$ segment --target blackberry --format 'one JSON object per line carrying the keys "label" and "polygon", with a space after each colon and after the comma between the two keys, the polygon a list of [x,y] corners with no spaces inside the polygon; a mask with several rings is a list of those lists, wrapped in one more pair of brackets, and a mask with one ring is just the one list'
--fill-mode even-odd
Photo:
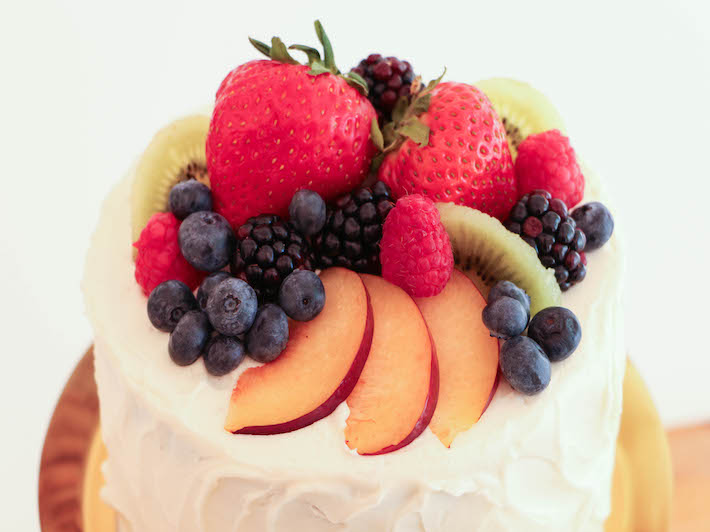
{"label": "blackberry", "polygon": [[265,214],[250,219],[236,231],[237,247],[230,265],[231,272],[237,277],[247,282],[256,291],[260,301],[276,301],[281,282],[296,269],[313,270],[313,256],[308,242],[294,226],[275,215]]}
{"label": "blackberry", "polygon": [[387,185],[378,181],[371,187],[361,187],[337,199],[333,204],[328,206],[325,227],[314,239],[314,247],[317,264],[323,269],[334,266],[339,266],[363,273],[381,274],[381,270],[379,245],[382,235],[383,224],[387,215],[394,206],[391,196],[391,191]]}
{"label": "blackberry", "polygon": [[397,101],[401,96],[409,96],[415,76],[410,63],[406,61],[401,61],[394,57],[383,57],[379,54],[371,54],[352,70],[358,74],[368,83],[368,98],[376,110],[380,124],[391,121],[391,115]]}
{"label": "blackberry", "polygon": [[583,254],[587,241],[586,235],[569,214],[567,207],[561,199],[553,198],[547,191],[537,190],[522,197],[512,208],[504,225],[509,230],[521,236],[536,252],[543,266],[554,269],[557,282],[563,291],[582,281],[586,275],[586,263]]}

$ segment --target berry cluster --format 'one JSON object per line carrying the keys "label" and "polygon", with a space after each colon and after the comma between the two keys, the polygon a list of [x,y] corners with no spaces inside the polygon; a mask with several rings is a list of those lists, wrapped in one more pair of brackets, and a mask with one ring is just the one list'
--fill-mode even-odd
{"label": "berry cluster", "polygon": [[585,279],[587,272],[587,260],[585,252],[597,249],[610,239],[614,226],[613,219],[607,208],[600,203],[594,202],[580,206],[570,213],[564,201],[554,197],[546,190],[537,190],[523,196],[513,207],[504,225],[510,231],[517,234],[535,250],[543,266],[554,269],[556,279],[561,289],[565,291]]}
{"label": "berry cluster", "polygon": [[508,220],[504,223],[507,229],[521,236],[536,252],[543,266],[554,269],[556,278],[560,287],[563,291],[582,281],[586,275],[586,260],[583,253],[587,240],[585,233],[577,227],[575,220],[569,216],[566,204],[558,198],[553,199],[549,191],[537,190],[530,194],[526,194],[512,207]]}
{"label": "berry cluster", "polygon": [[[564,360],[575,351],[581,340],[581,326],[577,318],[570,310],[560,307],[549,307],[539,312],[530,320],[530,298],[525,291],[509,281],[501,281],[491,288],[487,305],[482,312],[483,322],[490,331],[491,336],[505,340],[500,350],[500,368],[505,378],[514,389],[527,395],[534,395],[545,389],[550,382],[551,372],[550,363]],[[528,335],[522,336],[527,327]]]}
{"label": "berry cluster", "polygon": [[275,215],[262,215],[248,219],[247,223],[238,228],[236,232],[238,244],[230,265],[231,273],[249,283],[256,291],[261,301],[273,301],[276,297],[283,280],[295,270],[302,269],[313,270],[312,257],[308,242],[292,224]]}
{"label": "berry cluster", "polygon": [[[285,348],[289,337],[288,317],[298,321],[308,321],[316,317],[325,306],[325,290],[318,276],[312,271],[297,268],[310,268],[306,242],[294,227],[271,215],[254,218],[234,235],[227,221],[218,214],[204,209],[212,206],[208,187],[195,182],[188,185],[180,183],[171,190],[169,204],[173,213],[160,213],[175,220],[184,219],[177,231],[180,257],[197,271],[209,272],[200,285],[195,297],[190,286],[178,279],[169,279],[159,283],[150,293],[147,308],[150,321],[157,329],[170,333],[168,348],[172,361],[181,366],[191,365],[202,355],[207,372],[215,376],[223,376],[235,369],[247,355],[260,362],[274,361]],[[140,262],[150,268],[145,246],[138,246]],[[260,305],[256,289],[261,291],[262,301],[268,297],[279,302]],[[308,220],[309,210],[305,209],[297,218],[302,225]],[[231,260],[233,272],[243,278],[238,278],[223,270]],[[155,224],[146,228],[149,235],[155,232]],[[143,271],[137,262],[136,276]],[[174,268],[162,273],[170,275]]]}
{"label": "berry cluster", "polygon": [[365,80],[368,86],[368,98],[372,103],[378,115],[378,120],[382,124],[391,120],[392,111],[399,97],[406,97],[410,95],[415,77],[411,64],[406,61],[401,61],[395,57],[384,57],[379,54],[371,54],[360,62],[353,70]]}
{"label": "berry cluster", "polygon": [[383,232],[383,223],[394,206],[389,187],[381,182],[377,182],[371,187],[361,187],[338,198],[333,204],[328,206],[324,227],[314,239],[314,246],[318,267],[325,268],[339,266],[365,273],[379,274],[381,269],[380,258],[380,242]]}

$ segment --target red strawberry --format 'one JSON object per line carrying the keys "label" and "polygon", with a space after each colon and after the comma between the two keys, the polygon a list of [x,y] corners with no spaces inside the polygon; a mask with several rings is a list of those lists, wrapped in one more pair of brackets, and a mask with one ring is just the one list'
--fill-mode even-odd
{"label": "red strawberry", "polygon": [[[399,126],[395,126],[394,132],[410,137],[397,147],[389,148],[379,171],[379,178],[390,186],[396,198],[408,194],[419,193],[437,201],[451,202],[471,207],[501,219],[506,217],[516,198],[517,190],[512,161],[505,135],[505,130],[487,97],[476,87],[461,83],[446,82],[426,90],[415,100]],[[416,120],[417,107],[426,109],[426,104],[421,101],[422,97],[431,98],[428,107]]]}
{"label": "red strawberry", "polygon": [[289,56],[283,43],[275,37],[272,41],[273,47],[252,40],[259,50],[270,56],[272,60],[251,61],[230,72],[219,87],[206,145],[207,163],[215,204],[215,210],[227,218],[233,226],[241,226],[249,217],[264,213],[285,215],[293,194],[303,187],[318,193],[327,201],[351,190],[365,179],[376,148],[370,139],[371,125],[376,118],[375,110],[365,96],[350,84],[360,85],[360,80],[339,76],[333,62],[332,50],[318,22],[316,28],[326,50],[324,62],[314,56],[314,49],[309,49],[310,67],[298,64]]}

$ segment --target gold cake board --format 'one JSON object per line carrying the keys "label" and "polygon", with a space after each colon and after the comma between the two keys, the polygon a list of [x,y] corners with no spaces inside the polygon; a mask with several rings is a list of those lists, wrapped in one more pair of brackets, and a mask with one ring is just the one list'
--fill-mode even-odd
{"label": "gold cake board", "polygon": [[[113,510],[102,501],[99,494],[103,481],[101,469],[106,453],[98,428],[98,402],[93,372],[93,353],[91,348],[82,359],[69,380],[57,405],[45,440],[39,477],[39,507],[42,532],[116,532],[116,516]],[[672,472],[669,445],[658,415],[647,389],[633,365],[629,361],[624,382],[624,406],[618,443],[612,491],[612,511],[606,526],[606,532],[666,532],[670,530],[672,495]],[[682,528],[683,532],[695,530],[694,528]]]}

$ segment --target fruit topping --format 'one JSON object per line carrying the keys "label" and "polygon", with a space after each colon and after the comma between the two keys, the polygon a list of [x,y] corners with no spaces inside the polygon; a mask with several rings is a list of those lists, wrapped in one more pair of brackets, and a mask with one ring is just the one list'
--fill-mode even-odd
{"label": "fruit topping", "polygon": [[279,288],[283,280],[294,271],[300,269],[313,270],[312,255],[307,240],[291,224],[274,215],[261,215],[250,219],[236,231],[237,239],[236,251],[232,258],[230,269],[233,274],[249,283],[256,291],[261,301],[273,301],[277,298]]}
{"label": "fruit topping", "polygon": [[540,346],[530,338],[525,336],[517,336],[506,341],[501,348],[500,355],[500,366],[501,372],[513,389],[526,395],[534,395],[545,389],[549,384],[551,376],[551,369],[550,362]]}
{"label": "fruit topping", "polygon": [[389,188],[383,182],[377,182],[371,187],[360,187],[340,197],[332,204],[328,206],[326,222],[322,231],[314,240],[314,248],[318,265],[322,268],[339,266],[363,273],[379,274],[381,270],[380,259],[380,242],[382,235],[382,226],[389,212],[394,206]]}
{"label": "fruit topping", "polygon": [[172,332],[175,328],[183,316],[189,311],[197,309],[197,302],[190,288],[185,284],[176,280],[169,280],[158,285],[150,294],[147,305],[147,311],[149,319],[155,328],[165,332]]}
{"label": "fruit topping", "polygon": [[531,300],[529,295],[525,291],[509,281],[500,281],[493,285],[488,296],[488,303],[491,304],[500,298],[505,297],[513,298],[520,302],[526,312],[528,321],[530,318],[530,312]]}
{"label": "fruit topping", "polygon": [[533,314],[546,307],[560,305],[561,294],[553,273],[542,266],[535,252],[517,236],[508,231],[498,220],[475,210],[461,206],[439,203],[437,207],[441,214],[441,220],[450,238],[456,266],[469,276],[486,297],[492,285],[501,280],[508,280],[523,289],[531,297],[531,313]]}
{"label": "fruit topping", "polygon": [[169,196],[169,208],[178,220],[183,220],[188,216],[193,213],[201,211],[212,211],[212,197],[210,189],[204,184],[193,179],[177,183],[170,191]]}
{"label": "fruit topping", "polygon": [[285,278],[280,288],[278,299],[282,309],[291,318],[297,321],[309,321],[315,318],[322,310],[325,304],[325,290],[322,282],[316,273],[306,270],[296,270]]}
{"label": "fruit topping", "polygon": [[546,96],[528,84],[517,80],[502,78],[493,78],[475,83],[475,85],[484,92],[491,102],[505,128],[507,138],[513,160],[517,157],[517,148],[524,139],[531,135],[552,129],[565,130],[563,121],[558,112]]}
{"label": "fruit topping", "polygon": [[610,238],[614,229],[614,221],[612,216],[608,209],[602,204],[598,202],[592,202],[583,205],[575,209],[572,213],[572,219],[576,222],[578,227],[586,234],[587,239],[586,250],[590,251],[595,250],[603,246]]}
{"label": "fruit topping", "polygon": [[231,336],[236,336],[247,332],[254,322],[257,309],[257,298],[253,289],[244,281],[234,278],[228,278],[219,283],[212,291],[208,299],[206,311],[210,321],[215,330],[224,335]]}
{"label": "fruit topping", "polygon": [[507,339],[522,334],[527,327],[528,321],[527,311],[521,303],[516,299],[506,296],[502,296],[489,303],[484,309],[482,314],[483,322],[490,331],[491,336],[502,339]]}
{"label": "fruit topping", "polygon": [[217,335],[209,343],[203,357],[206,370],[210,374],[214,376],[219,377],[229,374],[239,366],[245,357],[245,353],[243,344],[239,339],[228,336]]}
{"label": "fruit topping", "polygon": [[174,363],[180,366],[187,366],[192,364],[199,358],[210,339],[212,328],[206,315],[202,312],[198,310],[191,310],[182,317],[173,330],[170,335],[168,346],[170,356]]}
{"label": "fruit topping", "polygon": [[209,185],[206,166],[205,145],[210,118],[206,115],[193,115],[178,120],[170,124],[157,133],[141,157],[136,167],[131,196],[131,218],[133,241],[137,240],[148,221],[155,213],[168,211],[169,193],[175,184],[189,180],[196,180]]}
{"label": "fruit topping", "polygon": [[434,344],[438,361],[440,381],[438,403],[429,427],[444,445],[449,447],[458,434],[471,428],[479,419],[488,405],[497,383],[499,352],[498,341],[491,337],[480,316],[486,301],[471,280],[455,269],[449,282],[440,294],[426,298],[414,298],[424,318]]}
{"label": "fruit topping", "polygon": [[207,272],[214,272],[227,266],[234,252],[235,244],[234,234],[226,219],[217,213],[206,211],[200,211],[190,215],[181,223],[178,235],[181,252],[187,261],[196,269]]}
{"label": "fruit topping", "polygon": [[295,193],[289,205],[289,213],[290,221],[298,231],[305,236],[309,237],[314,235],[321,231],[326,221],[326,205],[320,195],[310,190],[304,189]]}
{"label": "fruit topping", "polygon": [[206,311],[208,299],[214,288],[225,279],[232,277],[230,274],[224,271],[219,271],[208,275],[201,283],[196,295],[197,301],[201,310]]}
{"label": "fruit topping", "polygon": [[500,352],[500,367],[503,374],[513,388],[523,393],[530,395],[540,392],[550,383],[550,362],[562,361],[572,354],[581,341],[581,326],[574,313],[565,308],[554,306],[543,309],[535,314],[528,327],[528,337],[522,335],[527,325],[523,308],[527,302],[527,294],[511,282],[499,282],[491,289],[488,304],[482,312],[483,321],[491,332],[491,336],[507,338]]}
{"label": "fruit topping", "polygon": [[370,138],[372,123],[377,120],[375,111],[365,95],[367,91],[365,82],[355,74],[339,75],[329,41],[320,23],[316,21],[316,31],[325,49],[324,59],[312,47],[296,46],[300,50],[307,50],[309,65],[300,65],[291,57],[282,41],[275,37],[271,46],[252,40],[252,44],[270,59],[245,63],[229,73],[219,87],[206,144],[207,162],[216,211],[225,216],[233,227],[239,227],[249,218],[267,212],[285,216],[293,194],[306,186],[328,201],[353,189],[365,179],[376,148]]}
{"label": "fruit topping", "polygon": [[431,84],[415,98],[410,106],[394,124],[391,132],[384,128],[383,133],[385,139],[394,138],[385,148],[385,156],[379,170],[379,178],[390,186],[396,198],[415,193],[425,195],[434,201],[454,203],[469,206],[501,219],[507,215],[517,195],[517,185],[504,129],[486,96],[477,88],[467,84],[447,82],[436,85]]}
{"label": "fruit topping", "polygon": [[527,195],[514,205],[505,226],[512,232],[517,234],[537,252],[541,264],[546,268],[553,268],[556,280],[563,291],[580,282],[586,277],[586,265],[582,262],[580,253],[584,251],[587,241],[585,233],[577,225],[574,219],[568,215],[566,204],[558,198],[552,198],[549,192],[542,190],[536,190]]}
{"label": "fruit topping", "polygon": [[583,199],[585,181],[574,151],[567,137],[561,134],[559,130],[554,129],[528,136],[518,147],[518,156],[515,162],[515,173],[518,184],[518,190],[521,195],[537,189],[543,189],[549,191],[552,196],[565,202],[568,207],[574,207]]}
{"label": "fruit topping", "polygon": [[362,455],[383,454],[395,451],[414,441],[428,426],[436,407],[439,390],[439,377],[437,359],[426,324],[414,301],[400,288],[379,277],[363,274],[362,279],[370,296],[374,321],[374,333],[371,349],[361,377],[347,400],[350,413],[346,423],[345,436],[346,444]]}
{"label": "fruit topping", "polygon": [[346,399],[359,379],[371,346],[373,330],[372,311],[364,284],[356,273],[340,268],[333,268],[323,272],[321,277],[326,293],[326,304],[321,313],[311,322],[292,322],[289,341],[286,348],[276,360],[262,366],[248,369],[239,377],[231,397],[225,427],[227,431],[250,434],[276,434],[294,431],[309,425],[329,415]]}
{"label": "fruit topping", "polygon": [[398,100],[403,97],[409,97],[415,77],[411,64],[407,61],[402,61],[394,57],[384,57],[379,54],[371,54],[360,62],[352,71],[358,74],[366,81],[368,88],[368,97],[377,112],[378,119],[381,125],[392,120],[392,112]]}
{"label": "fruit topping", "polygon": [[246,343],[248,354],[251,358],[259,362],[265,363],[274,361],[283,351],[288,343],[289,335],[289,325],[287,316],[282,308],[277,305],[269,303],[263,306],[258,310],[253,324],[246,337]]}
{"label": "fruit topping", "polygon": [[530,323],[528,334],[543,350],[551,362],[556,362],[564,360],[572,354],[580,343],[582,334],[580,322],[572,311],[561,307],[550,307],[537,313]]}
{"label": "fruit topping", "polygon": [[180,252],[178,240],[178,230],[181,223],[170,213],[157,213],[152,216],[134,244],[136,250],[135,279],[142,288],[145,295],[149,295],[153,289],[163,282],[170,280],[180,280],[192,288],[198,287],[203,275],[187,262]]}
{"label": "fruit topping", "polygon": [[410,296],[421,297],[434,296],[442,291],[451,277],[454,263],[451,243],[440,218],[440,214],[431,200],[419,194],[413,194],[400,199],[388,216],[384,223],[380,257],[382,264],[383,278],[404,289]]}

